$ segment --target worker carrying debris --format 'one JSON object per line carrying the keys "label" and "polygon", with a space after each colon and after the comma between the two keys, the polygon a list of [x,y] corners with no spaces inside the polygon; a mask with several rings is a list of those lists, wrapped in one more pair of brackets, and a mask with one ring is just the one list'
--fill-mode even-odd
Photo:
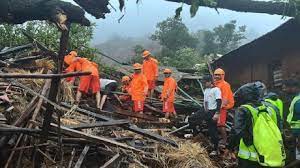
{"label": "worker carrying debris", "polygon": [[[80,82],[78,88],[78,90],[76,96],[76,104],[79,104],[82,94],[83,93],[88,93],[89,89],[91,90],[93,94],[96,94],[96,100],[97,108],[100,108],[100,97],[101,99],[100,90],[100,82],[99,78],[98,65],[95,63],[90,61],[85,58],[82,58],[77,56],[77,52],[73,51],[72,50],[69,54],[64,57],[64,61],[68,66],[64,72],[85,71],[91,72],[91,75],[85,76],[81,76],[80,78]],[[74,82],[75,78],[68,78],[67,81],[72,82]]]}
{"label": "worker carrying debris", "polygon": [[222,103],[220,112],[219,116],[216,116],[219,118],[217,123],[218,129],[221,135],[220,147],[224,149],[227,143],[227,137],[226,128],[227,114],[229,109],[233,108],[234,104],[233,92],[232,92],[230,84],[224,80],[225,78],[225,73],[223,69],[222,69],[219,68],[214,71],[214,75],[215,85],[216,86],[219,88],[220,88],[222,96]]}
{"label": "worker carrying debris", "polygon": [[111,94],[112,91],[116,91],[118,86],[117,81],[108,79],[102,79],[101,77],[100,82],[100,87],[102,92],[103,92],[100,104],[100,110],[102,110],[105,103],[108,95]]}
{"label": "worker carrying debris", "polygon": [[[148,91],[148,96],[151,98],[153,97],[154,90],[156,86],[156,82],[158,78],[159,75],[158,70],[158,61],[154,58],[153,58],[151,54],[148,50],[144,50],[142,54],[142,55],[144,59],[142,67],[142,71],[145,76],[146,76],[148,85],[149,93]],[[151,99],[149,100],[152,101]]]}
{"label": "worker carrying debris", "polygon": [[287,116],[287,122],[290,128],[293,135],[293,138],[290,139],[294,142],[291,142],[291,147],[293,148],[290,148],[291,154],[291,160],[296,160],[294,159],[300,160],[300,88],[300,84],[298,80],[294,79],[290,79],[284,82],[284,90],[287,94],[291,95],[292,98],[289,109],[289,112]]}
{"label": "worker carrying debris", "polygon": [[144,107],[144,103],[146,96],[148,92],[148,85],[146,76],[143,74],[142,73],[142,65],[138,63],[136,63],[133,65],[134,73],[132,76],[132,80],[130,84],[130,92],[133,103],[133,111],[138,113],[143,114]]}
{"label": "worker carrying debris", "polygon": [[163,88],[162,90],[161,99],[163,102],[163,111],[165,114],[165,118],[169,119],[171,116],[176,117],[176,113],[174,105],[175,97],[175,93],[177,90],[177,84],[176,80],[172,77],[171,76],[172,72],[171,69],[165,69],[163,72],[165,77],[164,82]]}
{"label": "worker carrying debris", "polygon": [[273,167],[280,167],[284,166],[286,157],[283,144],[282,136],[277,124],[273,121],[271,117],[272,113],[269,113],[268,107],[262,103],[263,96],[264,86],[261,82],[256,82],[250,83],[244,85],[237,90],[234,96],[237,105],[239,106],[235,113],[235,121],[233,129],[232,134],[229,139],[229,144],[227,148],[233,151],[235,147],[239,144],[238,158],[238,167],[243,168],[255,168],[264,166]]}

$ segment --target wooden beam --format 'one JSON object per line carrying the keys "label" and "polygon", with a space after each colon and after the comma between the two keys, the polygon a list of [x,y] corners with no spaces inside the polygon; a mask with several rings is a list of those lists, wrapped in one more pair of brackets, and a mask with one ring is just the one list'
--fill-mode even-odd
{"label": "wooden beam", "polygon": [[[152,139],[169,144],[175,147],[179,147],[178,146],[175,141],[168,139],[157,134],[156,134],[149,132],[137,127],[136,125],[130,125],[132,124],[128,125],[130,126],[124,125],[119,126],[125,129],[129,130],[136,133],[147,137],[151,139]],[[80,112],[79,113],[94,117],[100,120],[105,121],[111,121],[114,120],[108,117],[104,116],[103,116],[99,114],[94,113],[87,110],[83,109],[77,107],[76,111]],[[62,105],[66,107],[71,108],[72,106],[66,103],[62,103]]]}
{"label": "wooden beam", "polygon": [[[287,2],[281,2],[267,1],[247,0],[216,0],[216,3],[205,3],[205,1],[200,1],[200,6],[205,7],[213,8],[218,9],[216,8],[225,9],[240,12],[262,13],[268,14],[275,15],[273,14],[280,15],[284,15],[292,17],[295,17],[297,14],[297,7],[299,10],[299,7],[295,4],[290,4]],[[179,0],[166,0],[166,1],[182,3],[185,3],[191,6],[192,0],[183,0],[185,1]]]}
{"label": "wooden beam", "polygon": [[71,168],[72,166],[73,160],[76,153],[76,148],[73,148],[72,152],[71,153],[71,157],[67,168]]}
{"label": "wooden beam", "polygon": [[56,74],[24,74],[8,73],[0,73],[0,78],[22,78],[39,79],[45,79],[62,78],[66,78],[70,77],[83,76],[89,75],[92,73],[90,72],[70,72],[72,73]]}
{"label": "wooden beam", "polygon": [[74,168],[81,168],[81,166],[87,153],[88,153],[90,146],[86,145],[83,150],[81,154],[80,155],[80,156],[75,165]]}
{"label": "wooden beam", "polygon": [[41,133],[41,130],[37,129],[22,128],[16,127],[14,128],[0,128],[0,133],[3,134],[18,134],[22,133],[27,134],[37,134]]}
{"label": "wooden beam", "polygon": [[115,155],[108,161],[103,165],[99,168],[112,168],[119,167],[121,159],[122,159],[121,155],[118,153]]}
{"label": "wooden beam", "polygon": [[24,45],[11,48],[8,49],[3,51],[0,51],[0,56],[6,55],[9,54],[18,52],[24,50],[28,49],[33,48],[33,46],[31,42],[30,44],[28,44]]}
{"label": "wooden beam", "polygon": [[[62,133],[73,137],[77,137],[86,139],[96,144],[100,145],[104,143],[117,147],[124,148],[122,149],[132,150],[138,152],[144,152],[140,150],[122,143],[120,143],[110,139],[98,136],[91,135],[87,134],[87,133],[72,129],[62,126],[61,127]],[[51,127],[55,129],[58,129],[58,126],[56,124],[52,123],[51,122]]]}
{"label": "wooden beam", "polygon": [[103,110],[101,110],[87,106],[82,106],[86,109],[92,112],[97,113],[105,113],[107,114],[118,115],[116,114],[120,115],[130,117],[138,118],[151,121],[158,121],[158,118],[156,118],[152,116],[144,114],[135,113],[123,111],[116,111],[112,112]]}
{"label": "wooden beam", "polygon": [[98,127],[113,126],[117,126],[122,125],[129,124],[129,121],[123,120],[114,120],[112,121],[103,122],[99,122],[88,124],[82,124],[70,127],[68,128],[75,129],[82,129],[93,128]]}

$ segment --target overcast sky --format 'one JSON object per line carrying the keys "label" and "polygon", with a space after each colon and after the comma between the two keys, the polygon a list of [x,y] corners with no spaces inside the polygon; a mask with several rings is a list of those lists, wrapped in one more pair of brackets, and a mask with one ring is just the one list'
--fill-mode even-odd
{"label": "overcast sky", "polygon": [[[137,37],[149,35],[154,32],[156,24],[161,21],[174,16],[176,8],[177,8],[182,4],[178,3],[169,2],[162,0],[140,0],[140,4],[135,4],[136,0],[125,0],[125,6],[126,8],[124,13],[125,15],[119,24],[118,20],[123,14],[118,9],[118,0],[110,0],[111,4],[117,9],[117,12],[112,9],[110,14],[106,14],[106,19],[101,19],[97,20],[90,16],[88,16],[92,22],[95,22],[97,26],[95,30],[95,36],[94,34],[93,44],[99,44],[115,34],[126,37]],[[183,10],[181,14],[183,21],[192,32],[201,29],[211,29],[216,26],[223,24],[232,20],[237,20],[238,25],[246,25],[248,32],[253,36],[259,36],[272,30],[287,20],[282,20],[280,16],[264,14],[244,13],[240,13],[227,10],[223,10],[219,9],[220,15],[213,9],[200,7],[195,17],[191,19],[188,5],[184,5]]]}

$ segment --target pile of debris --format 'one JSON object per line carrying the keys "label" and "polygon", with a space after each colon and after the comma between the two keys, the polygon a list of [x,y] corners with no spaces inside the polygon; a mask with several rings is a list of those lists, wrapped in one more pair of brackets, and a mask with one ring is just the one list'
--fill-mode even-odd
{"label": "pile of debris", "polygon": [[[136,114],[121,108],[117,99],[112,96],[108,102],[111,110],[100,110],[92,108],[93,104],[91,100],[83,100],[79,106],[73,105],[75,89],[62,81],[59,89],[57,99],[51,99],[51,82],[57,78],[84,75],[88,74],[81,72],[62,74],[53,74],[54,65],[52,53],[35,40],[35,42],[22,46],[0,50],[0,61],[2,65],[0,77],[0,158],[1,167],[73,167],[77,168],[82,167],[159,167],[163,168],[174,167],[186,168],[191,167],[217,167],[218,163],[211,160],[208,156],[206,147],[200,141],[196,142],[176,137],[169,134],[174,126],[181,127],[184,123],[184,119],[190,112],[187,107],[192,105],[198,108],[197,101],[185,93],[186,97],[178,95],[177,106],[181,117],[169,123],[161,122],[160,117],[164,116],[160,110],[161,102],[157,99],[148,99],[146,105],[146,115]],[[53,108],[53,115],[49,115],[49,107]],[[136,123],[131,122],[133,118],[138,119]],[[117,92],[113,94],[121,94]]]}

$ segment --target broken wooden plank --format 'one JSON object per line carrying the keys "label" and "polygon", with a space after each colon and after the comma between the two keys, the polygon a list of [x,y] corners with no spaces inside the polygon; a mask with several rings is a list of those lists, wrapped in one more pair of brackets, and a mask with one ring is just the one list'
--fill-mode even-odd
{"label": "broken wooden plank", "polygon": [[53,51],[52,51],[46,47],[40,42],[38,41],[30,35],[28,35],[30,34],[24,31],[21,32],[30,40],[28,41],[30,41],[36,44],[39,49],[48,53],[52,55],[50,56],[57,56],[57,53]]}
{"label": "broken wooden plank", "polygon": [[56,74],[24,74],[8,73],[0,73],[0,78],[22,78],[39,79],[45,79],[62,78],[66,78],[70,77],[83,76],[89,75],[92,73],[90,72],[70,72],[72,73]]}
{"label": "broken wooden plank", "polygon": [[33,46],[31,42],[30,44],[28,44],[24,45],[11,48],[8,49],[3,51],[0,51],[0,56],[3,56],[4,55],[13,53],[18,52],[23,50],[32,48]]}
{"label": "broken wooden plank", "polygon": [[[128,125],[130,126],[125,125],[121,125],[122,128],[126,129],[141,135],[148,137],[148,138],[156,140],[162,142],[167,143],[175,147],[179,147],[178,146],[175,141],[171,140],[156,134],[149,132],[137,127],[138,126],[132,125]],[[114,120],[110,118],[99,114],[94,113],[90,111],[77,107],[76,110],[77,111],[82,114],[83,114],[94,117],[100,120],[105,121],[109,121]],[[62,105],[66,107],[71,108],[72,106],[68,104],[63,102]]]}
{"label": "broken wooden plank", "polygon": [[0,128],[0,132],[2,135],[5,134],[17,134],[21,133],[28,134],[38,134],[42,131],[38,129],[36,129],[22,128],[16,127],[14,128]]}
{"label": "broken wooden plank", "polygon": [[71,157],[67,168],[71,168],[72,166],[73,160],[76,153],[76,149],[74,147],[71,153]]}
{"label": "broken wooden plank", "polygon": [[[76,130],[68,128],[67,127],[61,126],[62,133],[63,133],[70,136],[74,137],[78,137],[86,139],[94,143],[99,144],[104,144],[102,143],[110,144],[110,145],[122,148],[129,150],[132,150],[138,152],[144,152],[140,150],[127,145],[126,144],[120,143],[110,139],[98,136],[90,135],[86,133]],[[52,127],[56,129],[59,127],[55,124],[51,123],[51,127]]]}
{"label": "broken wooden plank", "polygon": [[47,58],[47,56],[41,55],[38,55],[34,56],[30,56],[14,59],[9,61],[15,63],[19,63],[35,60],[45,58]]}
{"label": "broken wooden plank", "polygon": [[88,153],[90,146],[86,145],[83,150],[82,153],[81,153],[79,158],[74,167],[75,168],[81,168],[81,166],[87,153]]}
{"label": "broken wooden plank", "polygon": [[108,161],[103,165],[99,168],[112,168],[119,167],[121,159],[122,159],[121,155],[118,153],[115,155]]}
{"label": "broken wooden plank", "polygon": [[68,128],[74,129],[78,129],[76,130],[81,129],[93,128],[97,127],[112,126],[117,126],[127,124],[129,124],[129,121],[125,120],[114,120],[112,121],[103,122],[99,122],[88,124],[82,124],[70,127]]}
{"label": "broken wooden plank", "polygon": [[86,106],[81,106],[88,110],[92,112],[99,113],[99,112],[111,114],[115,115],[118,114],[124,116],[137,118],[151,121],[157,121],[158,119],[152,116],[144,114],[135,113],[123,111],[116,111],[112,112],[103,110],[101,110],[87,106],[85,105]]}

